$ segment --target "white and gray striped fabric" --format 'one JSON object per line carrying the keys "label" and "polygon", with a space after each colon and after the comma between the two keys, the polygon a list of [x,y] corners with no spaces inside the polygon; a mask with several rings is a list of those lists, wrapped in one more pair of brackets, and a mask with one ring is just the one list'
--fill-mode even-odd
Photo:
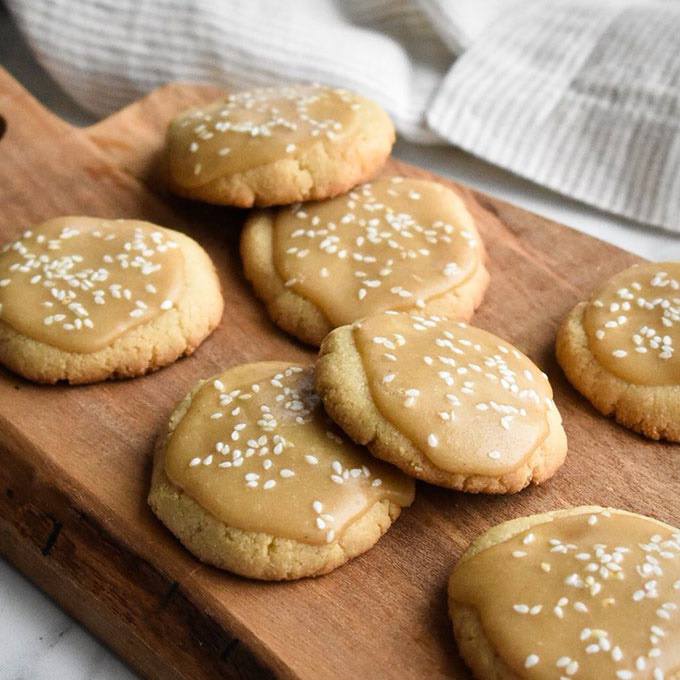
{"label": "white and gray striped fabric", "polygon": [[389,111],[402,135],[417,142],[454,144],[480,157],[573,198],[640,222],[680,232],[680,3],[676,0],[286,0],[5,0],[41,63],[84,108],[103,116],[169,80],[193,80],[241,88],[299,80],[323,82],[351,88],[377,100]]}

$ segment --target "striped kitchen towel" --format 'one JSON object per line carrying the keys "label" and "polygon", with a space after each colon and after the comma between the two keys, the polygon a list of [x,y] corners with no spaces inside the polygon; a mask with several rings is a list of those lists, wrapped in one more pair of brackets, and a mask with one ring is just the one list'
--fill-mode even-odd
{"label": "striped kitchen towel", "polygon": [[402,135],[417,142],[447,142],[538,183],[599,208],[645,223],[680,232],[680,2],[674,0],[323,0],[11,0],[5,0],[43,66],[85,109],[103,116],[169,80],[195,80],[242,88],[299,80],[323,82],[350,88],[379,101],[390,113]]}

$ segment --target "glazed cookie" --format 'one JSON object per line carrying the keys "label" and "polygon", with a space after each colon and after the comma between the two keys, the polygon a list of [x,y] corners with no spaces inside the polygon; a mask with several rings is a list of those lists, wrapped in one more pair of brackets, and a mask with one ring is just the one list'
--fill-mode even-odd
{"label": "glazed cookie", "polygon": [[633,680],[638,678],[677,680],[680,676],[680,531],[657,520],[623,511],[596,507],[580,507],[516,519],[494,527],[470,546],[454,569],[449,582],[449,610],[461,655],[479,680],[569,680],[573,678]]}
{"label": "glazed cookie", "polygon": [[230,95],[210,105],[187,111],[174,120],[169,127],[166,149],[167,181],[172,191],[186,197],[213,203],[242,207],[278,205],[335,196],[372,177],[380,168],[388,157],[395,139],[394,127],[386,113],[375,103],[348,91],[317,85],[295,85],[286,87],[259,89]]}
{"label": "glazed cookie", "polygon": [[23,234],[17,241],[5,245],[0,251],[0,363],[28,379],[43,383],[89,383],[111,378],[138,376],[162,367],[195,350],[220,322],[223,304],[219,283],[213,265],[205,251],[194,241],[181,233],[138,220],[112,220],[73,216],[52,219]]}
{"label": "glazed cookie", "polygon": [[292,579],[325,574],[372,547],[414,497],[414,482],[395,469],[372,459],[367,452],[346,439],[325,414],[313,389],[313,370],[280,362],[264,362],[233,367],[214,380],[200,384],[176,409],[156,451],[149,502],[155,513],[193,554],[202,561],[247,577],[270,580]]}
{"label": "glazed cookie", "polygon": [[577,304],[567,317],[558,332],[556,350],[558,360],[570,382],[604,415],[613,415],[619,423],[650,438],[680,441],[680,357],[675,350],[680,343],[680,262],[638,264],[616,275],[596,290],[589,301]]}
{"label": "glazed cookie", "polygon": [[386,309],[421,310],[467,320],[481,301],[490,279],[484,265],[485,252],[474,221],[458,194],[438,183],[396,177],[362,185],[344,196],[328,201],[254,213],[247,222],[242,235],[241,252],[246,276],[278,325],[305,342],[316,345],[334,328]]}
{"label": "glazed cookie", "polygon": [[437,485],[470,492],[515,493],[531,483],[539,484],[551,477],[563,462],[566,454],[566,438],[547,378],[531,361],[511,345],[486,331],[441,317],[389,311],[334,330],[322,343],[315,384],[329,415],[357,442],[366,445],[375,456],[394,464],[408,474]]}

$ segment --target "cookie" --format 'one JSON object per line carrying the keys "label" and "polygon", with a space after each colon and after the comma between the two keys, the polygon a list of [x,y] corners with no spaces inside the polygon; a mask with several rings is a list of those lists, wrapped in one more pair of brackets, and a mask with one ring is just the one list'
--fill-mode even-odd
{"label": "cookie", "polygon": [[247,577],[270,580],[292,579],[325,574],[372,547],[414,497],[414,482],[395,469],[372,459],[368,453],[348,440],[326,416],[313,389],[313,369],[276,361],[235,366],[214,379],[200,384],[173,412],[167,431],[159,441],[155,457],[149,503],[158,517],[199,560]]}
{"label": "cookie", "polygon": [[183,234],[145,222],[70,216],[52,219],[26,232],[17,240],[0,249],[0,363],[27,379],[42,383],[65,381],[75,384],[142,375],[171,363],[183,355],[191,354],[220,322],[223,304],[219,283],[210,258],[197,243]]}
{"label": "cookie", "polygon": [[169,125],[166,146],[166,170],[168,187],[179,195],[212,203],[242,207],[280,205],[335,196],[374,176],[388,157],[395,139],[394,127],[386,113],[375,103],[349,91],[317,85],[293,85],[283,87],[259,89],[229,95],[209,105],[184,112]]}
{"label": "cookie", "polygon": [[316,345],[334,328],[387,309],[416,310],[431,313],[441,313],[467,320],[481,301],[490,279],[484,265],[485,253],[474,220],[460,197],[449,189],[435,182],[395,177],[363,185],[333,200],[253,213],[242,232],[241,251],[245,273],[275,322],[282,328],[305,342]]}
{"label": "cookie", "polygon": [[434,484],[468,492],[515,493],[531,483],[539,484],[551,477],[563,462],[566,454],[566,438],[548,379],[530,360],[511,345],[486,331],[444,317],[389,311],[334,330],[322,343],[315,384],[329,415],[358,443],[365,444],[374,455],[395,465],[408,474]]}
{"label": "cookie", "polygon": [[680,345],[680,262],[639,264],[617,274],[595,291],[589,301],[577,304],[563,322],[558,332],[556,347],[557,358],[570,382],[603,414],[612,416],[621,424],[650,438],[680,441],[680,354],[674,350]]}
{"label": "cookie", "polygon": [[597,678],[670,680],[680,678],[680,531],[657,520],[620,510],[591,507],[580,507],[515,519],[496,526],[473,543],[463,555],[450,577],[448,595],[454,633],[461,655],[479,680],[558,679]]}

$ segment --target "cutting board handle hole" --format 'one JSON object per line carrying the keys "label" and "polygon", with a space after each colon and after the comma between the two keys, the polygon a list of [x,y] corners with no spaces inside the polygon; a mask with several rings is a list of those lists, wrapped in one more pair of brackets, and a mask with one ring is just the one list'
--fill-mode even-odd
{"label": "cutting board handle hole", "polygon": [[2,139],[6,131],[7,127],[6,121],[4,117],[0,114],[0,140]]}

